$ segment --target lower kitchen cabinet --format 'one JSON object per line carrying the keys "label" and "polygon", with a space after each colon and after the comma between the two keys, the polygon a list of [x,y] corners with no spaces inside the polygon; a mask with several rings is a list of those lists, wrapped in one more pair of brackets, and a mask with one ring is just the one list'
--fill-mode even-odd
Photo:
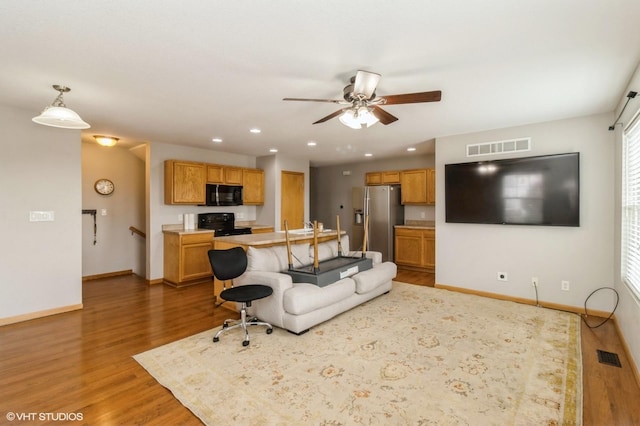
{"label": "lower kitchen cabinet", "polygon": [[163,279],[165,283],[177,287],[211,281],[212,273],[208,257],[208,251],[213,249],[213,231],[209,232],[200,232],[190,233],[165,231],[164,234],[164,266]]}
{"label": "lower kitchen cabinet", "polygon": [[394,259],[396,264],[411,269],[423,270],[433,272],[435,269],[435,229],[396,227],[395,230],[395,255]]}

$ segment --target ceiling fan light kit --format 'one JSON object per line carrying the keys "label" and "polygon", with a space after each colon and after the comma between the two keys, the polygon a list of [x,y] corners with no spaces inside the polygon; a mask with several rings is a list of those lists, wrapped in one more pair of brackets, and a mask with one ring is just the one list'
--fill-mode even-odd
{"label": "ceiling fan light kit", "polygon": [[379,122],[378,118],[365,106],[361,106],[348,109],[341,115],[339,117],[340,122],[345,125],[353,129],[360,129],[364,127],[370,127],[375,124]]}
{"label": "ceiling fan light kit", "polygon": [[74,111],[66,107],[63,100],[63,94],[68,92],[71,90],[69,87],[57,85],[53,85],[53,88],[59,92],[58,96],[54,100],[50,106],[47,106],[39,116],[33,118],[32,121],[38,124],[59,128],[72,129],[85,129],[90,128],[90,125],[81,119],[79,115]]}
{"label": "ceiling fan light kit", "polygon": [[312,124],[322,123],[335,117],[339,117],[340,122],[349,127],[355,129],[368,128],[379,121],[384,125],[391,124],[399,119],[380,107],[380,105],[389,105],[430,102],[437,102],[441,100],[441,91],[422,92],[378,97],[375,92],[381,75],[373,72],[358,70],[355,76],[351,77],[350,82],[343,90],[343,96],[344,100],[328,99],[296,98],[284,98],[285,101],[326,102],[351,106],[337,111],[316,121]]}

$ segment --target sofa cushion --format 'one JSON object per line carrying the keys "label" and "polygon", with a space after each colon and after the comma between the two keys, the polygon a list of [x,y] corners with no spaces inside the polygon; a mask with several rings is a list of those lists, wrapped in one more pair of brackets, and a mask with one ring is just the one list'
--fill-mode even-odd
{"label": "sofa cushion", "polygon": [[[250,246],[247,251],[247,256],[248,260],[247,271],[259,271],[278,272],[288,269],[288,260],[287,249],[285,245],[263,248],[257,248]],[[309,256],[309,243],[303,243],[301,244],[292,244],[291,247],[293,264],[295,268],[311,263]]]}
{"label": "sofa cushion", "polygon": [[349,297],[355,293],[355,283],[353,279],[349,278],[345,278],[329,285],[322,287],[306,283],[294,283],[292,288],[288,289],[284,294],[283,302],[285,311],[294,315],[301,315],[333,304]]}
{"label": "sofa cushion", "polygon": [[397,267],[395,263],[391,262],[385,262],[378,264],[374,264],[372,269],[360,272],[352,277],[356,284],[356,292],[359,294],[364,294],[395,278],[397,274]]}

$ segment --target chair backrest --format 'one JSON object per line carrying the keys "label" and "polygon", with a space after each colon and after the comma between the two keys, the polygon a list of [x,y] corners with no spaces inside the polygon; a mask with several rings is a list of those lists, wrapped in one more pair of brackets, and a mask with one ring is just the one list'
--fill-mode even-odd
{"label": "chair backrest", "polygon": [[229,249],[221,250],[209,250],[208,253],[209,259],[214,276],[221,281],[231,280],[243,274],[247,267],[247,256],[242,246]]}

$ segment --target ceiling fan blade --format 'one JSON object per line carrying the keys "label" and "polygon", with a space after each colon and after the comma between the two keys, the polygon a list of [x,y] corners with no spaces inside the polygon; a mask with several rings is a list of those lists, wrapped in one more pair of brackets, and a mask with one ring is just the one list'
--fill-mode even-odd
{"label": "ceiling fan blade", "polygon": [[324,117],[317,121],[312,124],[317,124],[325,122],[343,113],[347,108],[346,109],[342,109],[335,112],[325,117]]}
{"label": "ceiling fan blade", "polygon": [[366,71],[358,70],[355,77],[353,92],[356,95],[364,95],[364,99],[370,99],[373,95],[380,79],[381,75],[379,74]]}
{"label": "ceiling fan blade", "polygon": [[429,102],[436,102],[441,100],[441,91],[433,91],[429,92],[422,92],[406,94],[383,96],[380,97],[386,101],[383,104],[387,105],[400,104],[416,103]]}
{"label": "ceiling fan blade", "polygon": [[344,105],[345,101],[344,100],[324,99],[319,99],[299,98],[283,98],[284,101],[298,101],[317,102],[321,102],[336,103],[338,104],[343,103]]}
{"label": "ceiling fan blade", "polygon": [[387,125],[392,123],[398,120],[399,119],[381,108],[377,106],[372,106],[373,110],[372,112],[373,114],[382,124]]}

